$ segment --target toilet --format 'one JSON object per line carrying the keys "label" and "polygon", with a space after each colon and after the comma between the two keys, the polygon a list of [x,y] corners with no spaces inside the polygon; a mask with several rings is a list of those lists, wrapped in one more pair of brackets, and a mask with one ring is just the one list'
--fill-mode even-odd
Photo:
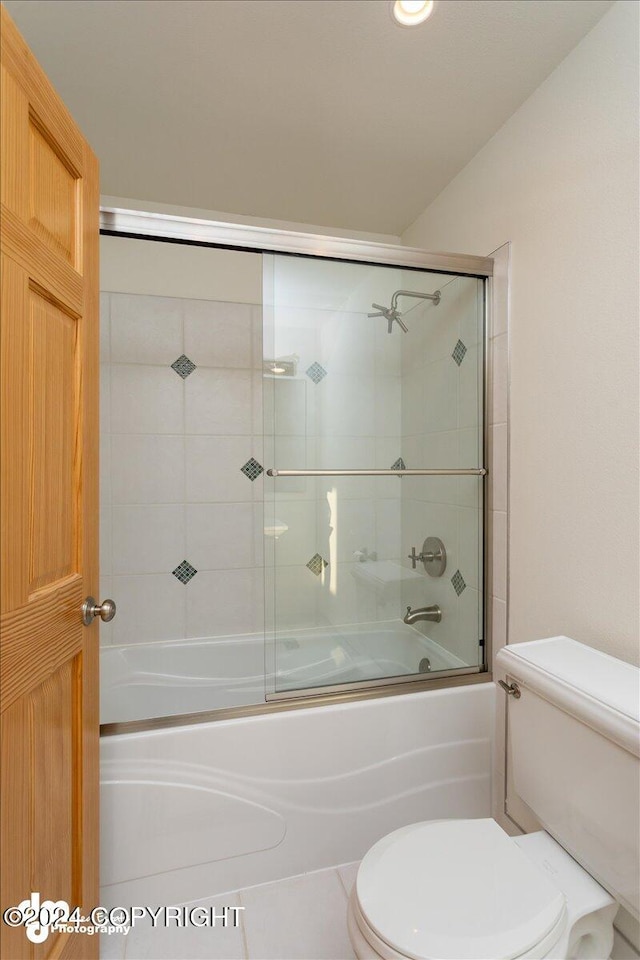
{"label": "toilet", "polygon": [[607,960],[613,944],[613,920],[621,904],[638,920],[639,883],[638,786],[640,779],[640,670],[564,636],[508,646],[497,654],[497,667],[506,676],[507,698],[507,813],[525,810],[545,829],[513,838],[492,819],[435,820],[407,825],[378,840],[361,861],[349,903],[347,928],[358,960],[495,960],[523,958],[561,958]]}

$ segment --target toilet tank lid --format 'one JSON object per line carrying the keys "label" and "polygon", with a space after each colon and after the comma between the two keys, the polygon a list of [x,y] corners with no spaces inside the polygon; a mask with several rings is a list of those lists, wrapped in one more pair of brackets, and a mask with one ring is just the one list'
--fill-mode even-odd
{"label": "toilet tank lid", "polygon": [[565,636],[560,636],[534,641],[512,644],[501,649],[496,658],[499,668],[522,683],[609,737],[636,755],[640,755],[640,669],[634,666]]}

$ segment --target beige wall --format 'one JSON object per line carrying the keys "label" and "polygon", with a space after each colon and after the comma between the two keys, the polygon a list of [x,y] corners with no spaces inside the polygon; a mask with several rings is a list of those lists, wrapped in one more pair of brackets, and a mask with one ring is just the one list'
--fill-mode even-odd
{"label": "beige wall", "polygon": [[638,203],[637,132],[638,4],[620,0],[405,233],[401,242],[430,249],[485,254],[511,240],[510,637],[511,642],[564,633],[632,662],[638,662],[638,347]]}

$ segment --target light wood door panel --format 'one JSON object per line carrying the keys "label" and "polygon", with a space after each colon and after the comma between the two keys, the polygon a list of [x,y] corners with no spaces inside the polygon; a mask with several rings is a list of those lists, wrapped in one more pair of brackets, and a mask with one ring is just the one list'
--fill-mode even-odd
{"label": "light wood door panel", "polygon": [[[98,184],[96,159],[3,7],[0,61],[2,73],[1,239],[2,267],[0,512],[1,516],[0,621],[2,652],[0,663],[2,845],[0,911],[39,892],[42,899],[63,900],[87,913],[98,903],[98,625],[82,626],[81,605],[87,594],[97,596],[98,582]],[[97,937],[52,932],[43,943],[31,943],[22,927],[0,926],[2,960],[98,957]]]}
{"label": "light wood door panel", "polygon": [[78,571],[81,554],[78,541],[78,519],[75,507],[79,494],[80,449],[76,449],[80,417],[78,388],[77,320],[46,298],[40,290],[30,288],[29,293],[29,322],[27,375],[29,388],[28,438],[29,450],[28,476],[29,510],[29,563],[28,592],[30,597],[37,590],[70,576]]}
{"label": "light wood door panel", "polygon": [[30,213],[29,224],[36,234],[55,252],[73,265],[77,266],[78,240],[76,236],[79,217],[79,194],[82,182],[77,172],[69,167],[65,156],[58,153],[56,146],[40,129],[34,117],[29,116],[29,146],[30,150],[29,165],[29,205]]}

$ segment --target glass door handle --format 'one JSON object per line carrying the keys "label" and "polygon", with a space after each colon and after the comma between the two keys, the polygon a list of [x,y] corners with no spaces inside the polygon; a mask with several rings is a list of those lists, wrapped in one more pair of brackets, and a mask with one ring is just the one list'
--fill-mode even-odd
{"label": "glass door handle", "polygon": [[268,477],[322,477],[345,476],[468,476],[484,476],[488,473],[487,468],[479,468],[423,469],[330,469],[306,470],[285,470],[273,468],[267,469],[266,473]]}

